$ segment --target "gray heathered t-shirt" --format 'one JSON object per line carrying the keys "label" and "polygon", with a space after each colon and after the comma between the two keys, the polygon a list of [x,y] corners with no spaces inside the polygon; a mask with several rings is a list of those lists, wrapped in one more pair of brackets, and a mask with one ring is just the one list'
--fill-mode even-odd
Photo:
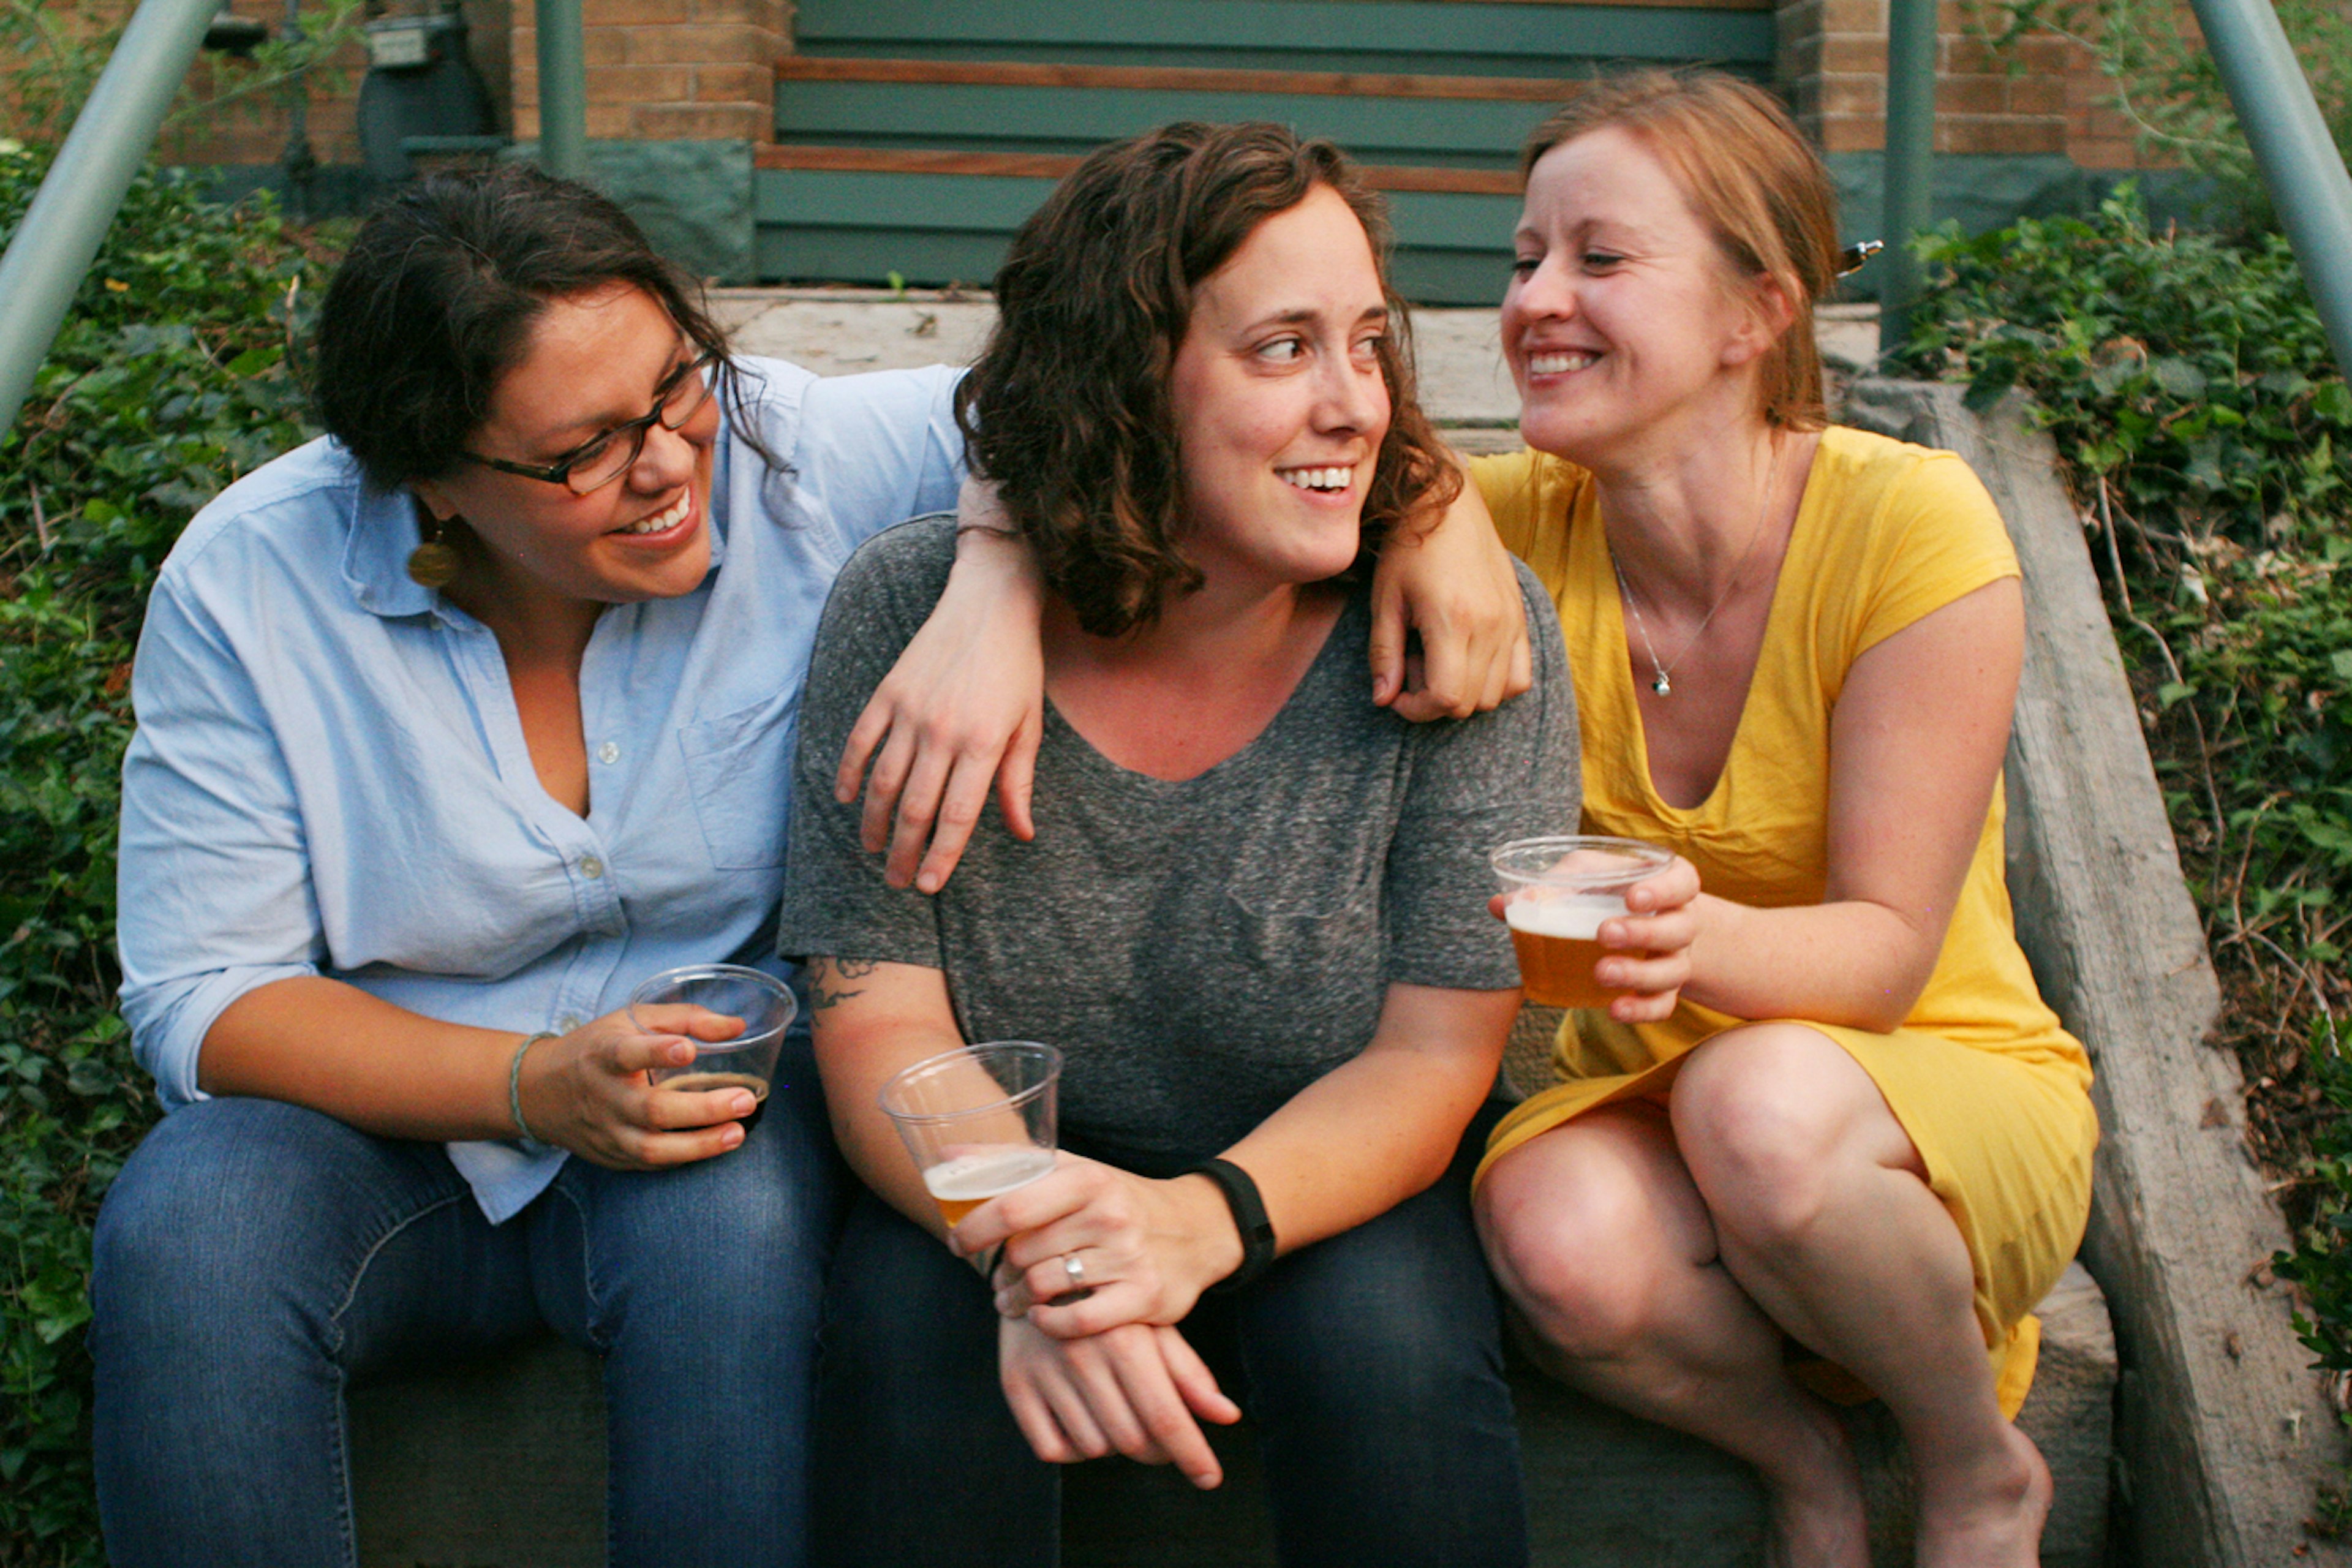
{"label": "gray heathered t-shirt", "polygon": [[1580,775],[1572,689],[1552,603],[1520,567],[1535,666],[1535,689],[1491,713],[1455,722],[1408,723],[1369,700],[1369,595],[1359,587],[1289,701],[1249,746],[1196,778],[1170,783],[1108,762],[1049,707],[1036,766],[1034,843],[1015,841],[991,807],[947,887],[935,898],[890,889],[859,839],[859,806],[836,804],[831,782],[850,725],[943,591],[953,553],[952,519],[920,519],[870,540],[842,571],[824,616],[803,699],[779,949],[787,955],[883,960],[943,970],[964,1037],[1043,1040],[1066,1053],[1059,1110],[1065,1143],[1151,1175],[1172,1173],[1226,1148],[1371,1038],[1388,983],[1490,990],[1518,984],[1507,932],[1485,907],[1495,888],[1486,851],[1511,838],[1576,830]]}

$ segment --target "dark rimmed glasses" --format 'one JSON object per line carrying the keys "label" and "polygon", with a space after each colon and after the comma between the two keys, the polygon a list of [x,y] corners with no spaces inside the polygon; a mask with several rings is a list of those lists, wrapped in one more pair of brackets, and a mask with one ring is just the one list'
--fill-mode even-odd
{"label": "dark rimmed glasses", "polygon": [[703,349],[691,363],[678,368],[657,387],[654,408],[646,415],[606,430],[548,465],[529,464],[463,451],[458,454],[465,460],[502,472],[564,486],[575,495],[585,495],[625,475],[640,457],[648,432],[655,423],[675,432],[692,420],[710,399],[724,356],[719,351]]}

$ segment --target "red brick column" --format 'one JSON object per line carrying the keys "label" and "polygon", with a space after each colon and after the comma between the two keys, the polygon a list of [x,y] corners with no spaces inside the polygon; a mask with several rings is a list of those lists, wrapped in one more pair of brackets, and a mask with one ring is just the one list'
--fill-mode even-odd
{"label": "red brick column", "polygon": [[[2029,34],[1996,53],[1972,26],[1959,0],[1942,0],[1938,19],[1936,150],[1940,153],[2019,154],[2068,153],[2104,136],[2099,151],[2113,155],[2113,116],[2095,114],[2092,107],[2109,96],[2109,88],[2086,52],[2057,37]],[[1801,124],[1825,153],[1878,151],[1884,148],[1887,15],[1886,0],[1785,0],[1779,7],[1778,71]]]}
{"label": "red brick column", "polygon": [[[599,140],[772,140],[774,59],[790,49],[790,0],[579,0],[583,8],[587,135]],[[539,103],[534,9],[529,0],[515,0],[513,38],[514,134],[524,141],[537,137]]]}

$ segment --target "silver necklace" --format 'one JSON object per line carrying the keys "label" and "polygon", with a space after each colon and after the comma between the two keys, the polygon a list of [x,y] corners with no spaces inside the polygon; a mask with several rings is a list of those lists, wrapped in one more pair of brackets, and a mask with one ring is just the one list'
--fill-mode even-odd
{"label": "silver necklace", "polygon": [[1612,551],[1612,564],[1624,605],[1632,616],[1654,674],[1650,688],[1662,698],[1672,694],[1671,670],[1694,648],[1740,582],[1761,538],[1764,524],[1771,510],[1779,454],[1776,442],[1769,468],[1764,497],[1748,542],[1729,581],[1689,638],[1670,659],[1661,661],[1629,582]]}

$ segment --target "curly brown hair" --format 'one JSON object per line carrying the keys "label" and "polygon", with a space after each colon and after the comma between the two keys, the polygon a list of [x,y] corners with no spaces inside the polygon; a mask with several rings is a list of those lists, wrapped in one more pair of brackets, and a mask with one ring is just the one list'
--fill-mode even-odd
{"label": "curly brown hair", "polygon": [[1341,195],[1362,224],[1372,248],[1391,324],[1378,354],[1393,410],[1363,508],[1360,563],[1409,517],[1430,516],[1453,499],[1462,482],[1416,403],[1407,317],[1389,281],[1386,208],[1331,142],[1302,140],[1280,125],[1179,122],[1092,153],[1020,229],[995,282],[998,323],[956,398],[973,470],[996,483],[1003,509],[1034,548],[1046,584],[1068,603],[1087,633],[1114,637],[1151,623],[1174,597],[1199,587],[1202,575],[1181,551],[1183,490],[1170,378],[1199,286],[1226,262],[1262,222],[1299,204],[1319,184]]}
{"label": "curly brown hair", "polygon": [[1745,278],[1773,278],[1792,307],[1792,321],[1760,363],[1761,412],[1769,426],[1801,431],[1819,430],[1826,424],[1822,377],[1813,326],[1813,305],[1834,286],[1841,267],[1835,192],[1825,165],[1780,103],[1761,89],[1717,71],[1642,69],[1601,79],[1587,86],[1530,134],[1518,163],[1523,183],[1546,153],[1565,142],[1613,125],[1637,138],[1672,171],[1693,208],[1711,229],[1729,266]]}

